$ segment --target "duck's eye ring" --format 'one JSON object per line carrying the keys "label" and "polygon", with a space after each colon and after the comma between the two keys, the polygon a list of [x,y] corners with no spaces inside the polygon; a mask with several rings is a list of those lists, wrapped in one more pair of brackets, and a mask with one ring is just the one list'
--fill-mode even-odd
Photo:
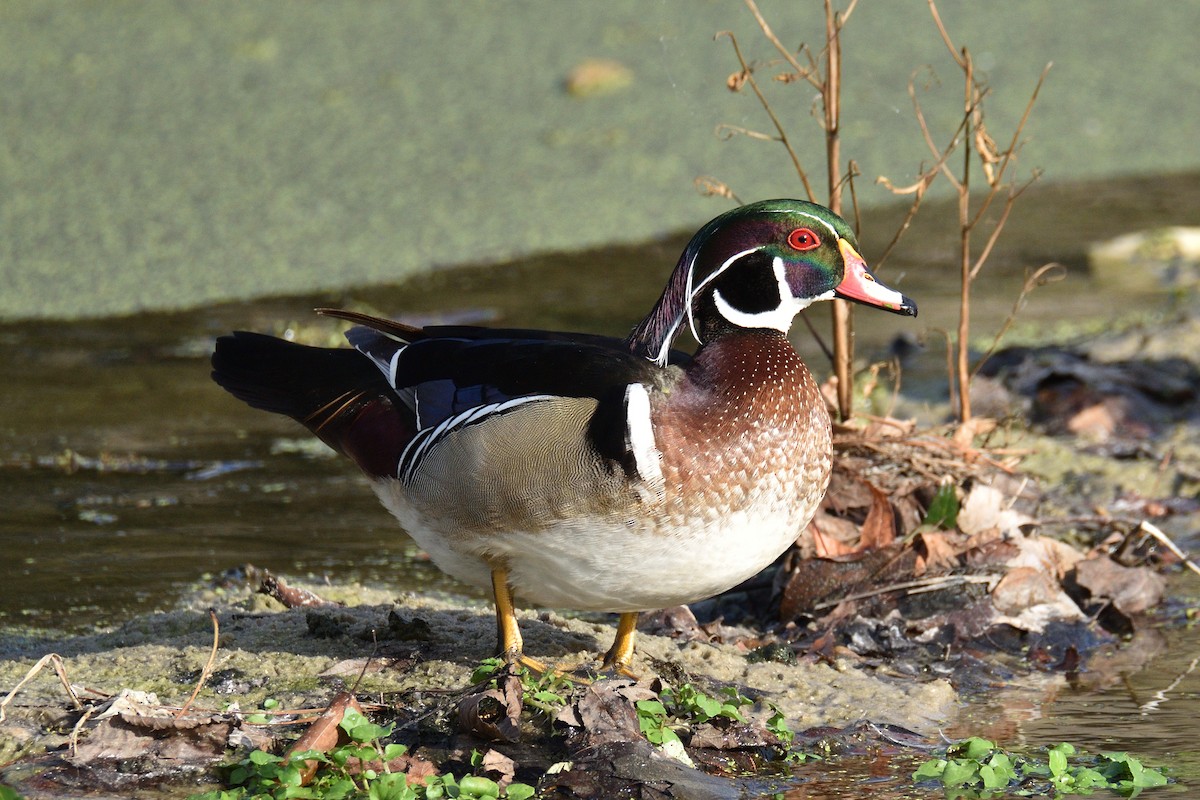
{"label": "duck's eye ring", "polygon": [[789,246],[798,251],[807,251],[815,249],[821,245],[821,241],[817,234],[809,228],[803,227],[794,230],[790,232],[787,239]]}

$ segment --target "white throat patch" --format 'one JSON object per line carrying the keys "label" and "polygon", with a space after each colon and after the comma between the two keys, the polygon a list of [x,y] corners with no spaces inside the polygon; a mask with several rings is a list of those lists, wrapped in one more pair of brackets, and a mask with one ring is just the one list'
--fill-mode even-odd
{"label": "white throat patch", "polygon": [[716,290],[713,294],[714,302],[719,313],[731,323],[743,328],[759,328],[774,329],[786,334],[789,330],[796,315],[813,302],[831,297],[832,292],[813,298],[795,298],[786,280],[786,268],[782,258],[776,257],[773,262],[773,273],[776,278],[780,301],[777,307],[761,312],[745,312],[735,308]]}

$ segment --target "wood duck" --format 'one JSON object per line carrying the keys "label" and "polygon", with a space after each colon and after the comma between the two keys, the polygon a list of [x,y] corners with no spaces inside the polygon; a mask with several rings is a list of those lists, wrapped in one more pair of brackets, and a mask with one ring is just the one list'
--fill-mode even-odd
{"label": "wood duck", "polygon": [[[655,307],[625,340],[590,334],[455,326],[414,327],[347,311],[319,310],[358,324],[345,334],[352,348],[314,348],[244,331],[218,339],[212,360],[214,381],[253,407],[290,416],[361,467],[385,507],[445,573],[494,592],[500,652],[509,663],[525,659],[512,603],[620,613],[617,636],[603,666],[628,672],[638,612],[695,601],[730,589],[772,563],[806,527],[828,486],[832,458],[830,417],[813,378],[786,337],[795,315],[815,301],[839,297],[915,317],[915,303],[873,279],[846,222],[823,206],[796,200],[771,200],[734,209],[705,224],[688,244]],[[692,357],[671,348],[685,326],[700,345]]]}

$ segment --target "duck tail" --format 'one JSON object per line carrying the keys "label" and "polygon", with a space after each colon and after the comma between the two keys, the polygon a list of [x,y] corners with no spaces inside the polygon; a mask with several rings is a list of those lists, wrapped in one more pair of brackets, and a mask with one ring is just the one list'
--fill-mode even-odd
{"label": "duck tail", "polygon": [[285,415],[301,423],[329,446],[355,460],[366,473],[375,476],[394,475],[400,452],[415,433],[415,418],[400,402],[374,363],[353,349],[312,347],[253,332],[240,331],[218,338],[211,361],[213,380],[235,397],[257,409]]}

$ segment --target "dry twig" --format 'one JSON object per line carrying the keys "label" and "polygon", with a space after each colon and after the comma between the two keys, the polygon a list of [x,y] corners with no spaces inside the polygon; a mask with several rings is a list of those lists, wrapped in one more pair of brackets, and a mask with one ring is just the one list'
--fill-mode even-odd
{"label": "dry twig", "polygon": [[67,676],[65,667],[62,657],[55,653],[45,655],[30,669],[22,680],[0,701],[0,723],[6,719],[5,709],[13,700],[22,687],[37,675],[48,663],[52,665],[68,697],[76,710],[83,710],[83,705],[73,688]]}
{"label": "dry twig", "polygon": [[175,719],[179,719],[188,711],[198,695],[202,687],[211,674],[217,655],[219,644],[219,622],[215,610],[209,609],[210,616],[213,628],[213,641],[209,656],[201,672],[196,685],[191,695],[175,715]]}

